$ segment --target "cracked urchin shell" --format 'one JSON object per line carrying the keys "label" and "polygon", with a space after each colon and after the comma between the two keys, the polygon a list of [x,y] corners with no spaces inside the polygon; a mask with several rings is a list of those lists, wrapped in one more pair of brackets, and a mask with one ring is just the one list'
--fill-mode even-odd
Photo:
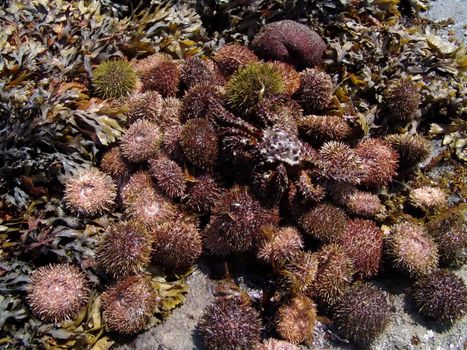
{"label": "cracked urchin shell", "polygon": [[254,52],[263,59],[272,60],[277,60],[291,64],[298,68],[311,67],[320,63],[323,57],[326,45],[319,35],[307,26],[291,20],[283,20],[265,25],[252,41],[251,46]]}
{"label": "cracked urchin shell", "polygon": [[69,319],[73,319],[87,302],[89,294],[88,283],[83,273],[75,266],[68,264],[53,264],[35,269],[31,276],[31,281],[27,288],[27,301],[34,315],[44,321],[52,321],[56,323]]}
{"label": "cracked urchin shell", "polygon": [[298,252],[285,266],[281,273],[281,283],[287,290],[291,290],[293,292],[304,292],[306,293],[311,292],[316,276],[318,265],[317,257],[313,254],[308,252]]}
{"label": "cracked urchin shell", "polygon": [[131,162],[144,162],[158,152],[162,137],[162,131],[158,125],[148,120],[138,120],[129,127],[122,137],[120,148],[125,158]]}
{"label": "cracked urchin shell", "polygon": [[307,297],[302,295],[295,297],[285,304],[280,307],[277,312],[276,329],[280,336],[291,343],[297,344],[311,340],[317,317],[316,305]]}
{"label": "cracked urchin shell", "polygon": [[185,178],[183,170],[178,164],[167,157],[162,155],[161,155],[149,160],[149,171],[153,178],[156,179],[156,186],[167,196],[172,199],[179,198],[184,194],[186,189]]}
{"label": "cracked urchin shell", "polygon": [[258,312],[251,306],[238,298],[225,298],[221,299],[217,299],[214,303],[207,307],[198,325],[205,346],[210,350],[223,350],[256,349],[260,342],[261,322]]}
{"label": "cracked urchin shell", "polygon": [[254,350],[300,350],[300,348],[296,345],[283,340],[279,340],[272,338],[270,338],[266,340]]}
{"label": "cracked urchin shell", "polygon": [[355,150],[362,160],[363,161],[364,175],[361,184],[370,187],[379,187],[387,185],[397,175],[398,161],[398,155],[392,147],[388,143],[383,140],[370,138],[362,141],[358,144]]}
{"label": "cracked urchin shell", "polygon": [[347,122],[344,117],[340,116],[324,115],[325,116],[311,115],[302,117],[298,120],[297,124],[300,135],[302,137],[307,141],[314,145],[320,145],[325,142],[330,141],[343,141],[351,135],[352,129]]}
{"label": "cracked urchin shell", "polygon": [[383,243],[383,234],[379,227],[371,220],[358,219],[348,220],[346,228],[338,243],[345,251],[352,261],[356,275],[362,278],[369,278],[374,276],[378,273],[381,262]]}
{"label": "cracked urchin shell", "polygon": [[404,271],[412,275],[424,275],[429,273],[437,267],[438,263],[438,249],[436,244],[428,234],[423,226],[407,222],[403,222],[392,227],[390,236],[386,240],[388,253],[391,257],[395,267]]}
{"label": "cracked urchin shell", "polygon": [[369,192],[362,191],[351,185],[345,184],[334,184],[331,189],[331,196],[333,201],[338,205],[343,207],[352,214],[365,217],[373,217],[384,211],[384,207],[381,202],[378,196]]}
{"label": "cracked urchin shell", "polygon": [[125,177],[130,173],[130,169],[129,165],[124,158],[119,147],[113,147],[113,148],[105,152],[102,158],[101,163],[101,170],[105,173],[111,176],[115,179],[121,179]]}
{"label": "cracked urchin shell", "polygon": [[188,89],[200,83],[215,83],[216,81],[215,73],[211,69],[206,63],[206,62],[198,57],[190,57],[185,60],[182,66],[181,71],[180,81],[182,86],[186,89]]}
{"label": "cracked urchin shell", "polygon": [[409,166],[413,166],[426,160],[431,152],[431,145],[429,141],[421,135],[399,134],[392,134],[394,135],[389,135],[384,139],[398,152],[400,161],[400,165]]}
{"label": "cracked urchin shell", "polygon": [[443,207],[447,205],[447,198],[446,194],[440,188],[431,186],[423,186],[416,189],[412,189],[409,194],[412,204],[417,207],[425,209],[437,209]]}
{"label": "cracked urchin shell", "polygon": [[276,67],[267,63],[252,63],[240,68],[229,80],[226,87],[226,95],[230,106],[235,110],[245,116],[257,109],[257,104],[264,99],[279,93],[283,93],[285,89],[284,82],[280,73]]}
{"label": "cracked urchin shell", "polygon": [[265,225],[270,224],[278,224],[279,220],[278,214],[276,210],[269,210],[262,207],[260,202],[250,196],[245,188],[235,186],[221,196],[212,210],[209,224],[206,230],[205,242],[207,246],[213,248],[213,253],[219,253],[216,248],[225,244],[232,251],[242,252],[248,251],[257,246],[261,238],[260,228]]}
{"label": "cracked urchin shell", "polygon": [[158,54],[156,54],[139,61],[137,67],[142,85],[142,92],[151,91],[156,91],[163,97],[175,96],[177,94],[180,80],[180,68],[178,63],[167,56]]}
{"label": "cracked urchin shell", "polygon": [[263,162],[268,164],[281,163],[292,167],[300,164],[304,157],[304,149],[302,144],[296,135],[292,134],[285,130],[280,128],[275,127],[273,128],[268,128],[262,131],[262,137],[257,146],[257,157]]}
{"label": "cracked urchin shell", "polygon": [[142,119],[146,119],[157,123],[158,118],[161,116],[163,101],[162,97],[158,92],[154,91],[148,91],[143,93],[136,93],[130,96],[127,102],[128,110],[125,114],[127,118],[127,122],[131,124],[138,120]]}
{"label": "cracked urchin shell", "polygon": [[224,46],[217,51],[213,58],[219,67],[223,74],[228,76],[234,73],[241,67],[251,63],[258,62],[259,60],[257,56],[249,49],[245,46],[237,44],[229,44]]}
{"label": "cracked urchin shell", "polygon": [[106,290],[101,296],[102,300],[103,315],[109,330],[124,334],[133,334],[141,331],[148,322],[158,306],[160,299],[152,284],[151,279],[147,276],[130,276],[118,282],[113,286]]}
{"label": "cracked urchin shell", "polygon": [[450,271],[446,270],[437,270],[432,273],[416,281],[411,289],[411,294],[415,300],[420,312],[430,318],[443,322],[453,322],[462,318],[467,312],[467,288],[463,280]]}
{"label": "cracked urchin shell", "polygon": [[336,244],[330,244],[322,247],[316,254],[318,262],[318,267],[315,281],[314,281],[312,293],[313,297],[321,304],[326,307],[332,307],[339,301],[349,287],[354,273],[353,264],[351,260],[346,253],[343,248]]}
{"label": "cracked urchin shell", "polygon": [[131,175],[128,181],[124,186],[122,190],[122,197],[124,206],[127,207],[138,197],[144,192],[153,189],[153,182],[149,172],[145,171],[138,171]]}
{"label": "cracked urchin shell", "polygon": [[296,71],[294,67],[286,63],[278,61],[275,61],[270,63],[277,68],[283,79],[285,86],[285,92],[289,95],[293,95],[300,87],[300,73]]}
{"label": "cracked urchin shell", "polygon": [[190,162],[192,164],[200,169],[209,170],[214,166],[218,155],[219,141],[213,123],[206,119],[197,118],[186,121],[188,122],[182,127],[180,135],[180,144],[183,150],[185,156]]}
{"label": "cracked urchin shell", "polygon": [[120,98],[128,95],[137,88],[137,77],[136,73],[128,62],[120,60],[110,60],[101,63],[93,70],[92,79],[92,83],[94,90],[98,96],[104,99],[111,98]]}
{"label": "cracked urchin shell", "polygon": [[196,226],[192,222],[177,221],[164,223],[154,231],[153,256],[153,261],[161,265],[170,270],[179,271],[186,269],[196,263],[200,256],[202,251],[202,243],[201,236]]}
{"label": "cracked urchin shell", "polygon": [[320,204],[303,214],[298,221],[300,228],[308,235],[324,243],[329,243],[338,241],[345,230],[347,222],[347,218],[345,212],[331,204]]}
{"label": "cracked urchin shell", "polygon": [[198,213],[209,213],[223,193],[223,190],[216,181],[215,179],[208,175],[203,175],[198,178],[194,179],[191,186],[189,186],[183,199],[184,206],[189,210]]}
{"label": "cracked urchin shell", "polygon": [[417,86],[411,79],[403,78],[392,82],[384,92],[384,101],[394,119],[402,121],[408,121],[416,118],[418,109],[421,102],[421,95]]}
{"label": "cracked urchin shell", "polygon": [[361,158],[354,150],[344,143],[336,141],[328,141],[320,148],[318,158],[317,164],[323,177],[335,180],[339,182],[344,182],[352,184],[359,184],[363,178],[364,172],[363,163]]}
{"label": "cracked urchin shell", "polygon": [[262,228],[262,234],[265,239],[260,246],[257,255],[259,259],[274,266],[279,267],[291,260],[303,249],[303,240],[298,230],[293,227],[285,227],[279,228],[272,226],[268,226]]}
{"label": "cracked urchin shell", "polygon": [[367,283],[359,282],[352,285],[335,307],[334,316],[336,327],[340,335],[351,340],[357,344],[368,345],[379,336],[383,333],[390,321],[391,313],[391,306],[386,293],[380,289]]}
{"label": "cracked urchin shell", "polygon": [[302,111],[300,105],[285,94],[279,94],[263,99],[258,105],[256,116],[258,120],[260,128],[270,127],[283,129],[291,134],[296,135],[298,134],[297,123],[296,121],[302,116]]}
{"label": "cracked urchin shell", "polygon": [[110,275],[117,278],[133,275],[143,272],[150,260],[151,252],[151,238],[142,224],[138,222],[133,222],[122,222],[109,226],[101,241],[96,254],[96,261]]}
{"label": "cracked urchin shell", "polygon": [[334,88],[331,78],[327,73],[311,68],[309,68],[300,73],[301,80],[300,85],[300,89],[297,91],[296,96],[302,107],[306,112],[319,111],[325,109],[329,104],[331,100]]}
{"label": "cracked urchin shell", "polygon": [[75,214],[87,216],[92,216],[101,214],[109,210],[113,207],[116,197],[116,186],[112,178],[95,168],[92,168],[81,172],[70,178],[65,185],[64,200],[67,208]]}

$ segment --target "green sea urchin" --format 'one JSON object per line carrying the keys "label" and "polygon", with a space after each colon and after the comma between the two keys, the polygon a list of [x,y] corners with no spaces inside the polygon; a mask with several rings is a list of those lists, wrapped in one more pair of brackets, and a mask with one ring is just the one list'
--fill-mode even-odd
{"label": "green sea urchin", "polygon": [[104,99],[111,98],[119,98],[127,96],[136,89],[137,81],[137,77],[136,73],[128,62],[120,60],[111,60],[100,63],[94,70],[92,76],[92,82],[94,90],[98,96]]}

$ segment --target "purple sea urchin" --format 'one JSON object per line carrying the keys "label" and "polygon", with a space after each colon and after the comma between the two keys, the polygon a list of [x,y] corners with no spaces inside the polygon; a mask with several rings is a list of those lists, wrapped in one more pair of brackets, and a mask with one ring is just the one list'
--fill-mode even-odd
{"label": "purple sea urchin", "polygon": [[153,182],[149,172],[145,171],[138,171],[133,174],[125,185],[122,190],[122,197],[124,206],[127,207],[138,197],[149,189],[153,189]]}
{"label": "purple sea urchin", "polygon": [[143,59],[138,62],[137,69],[140,74],[143,92],[150,91],[156,91],[163,97],[175,96],[178,90],[180,78],[180,68],[178,63],[167,56],[158,54],[156,54]]}
{"label": "purple sea urchin", "polygon": [[225,298],[217,300],[207,308],[198,326],[205,345],[209,350],[223,350],[256,349],[260,342],[261,323],[258,312],[251,306],[238,298]]}
{"label": "purple sea urchin", "polygon": [[151,250],[151,238],[142,224],[135,222],[122,222],[109,227],[103,237],[99,248],[96,254],[96,260],[99,265],[103,267],[106,272],[114,277],[124,277],[130,275],[134,275],[143,272],[150,260]]}
{"label": "purple sea urchin", "polygon": [[156,180],[157,187],[167,196],[172,199],[182,197],[186,189],[185,179],[183,169],[176,163],[165,156],[161,155],[149,160],[150,173]]}
{"label": "purple sea urchin", "polygon": [[239,68],[248,64],[256,62],[260,59],[250,50],[246,47],[238,44],[227,44],[229,45],[224,45],[221,49],[217,51],[214,57],[214,60],[220,68],[223,74],[228,76],[236,72]]}
{"label": "purple sea urchin", "polygon": [[300,84],[300,88],[297,92],[297,97],[300,102],[303,109],[307,112],[319,111],[325,109],[328,105],[331,99],[334,89],[334,87],[330,76],[326,73],[312,68],[309,68],[300,73],[301,80]]}
{"label": "purple sea urchin", "polygon": [[185,60],[182,66],[181,70],[180,81],[182,85],[186,90],[200,83],[213,83],[216,81],[214,72],[210,68],[203,60],[198,57],[190,57]]}
{"label": "purple sea urchin", "polygon": [[185,94],[183,98],[183,102],[180,121],[185,123],[188,119],[197,118],[207,118],[212,108],[213,104],[220,103],[222,106],[223,97],[223,93],[220,87],[205,83],[200,83],[189,89]]}
{"label": "purple sea urchin", "polygon": [[345,184],[333,185],[330,192],[333,200],[336,204],[345,207],[346,210],[352,214],[365,217],[373,217],[383,212],[384,208],[377,195],[368,192],[362,191],[351,185]]}
{"label": "purple sea urchin", "polygon": [[142,162],[147,160],[155,154],[159,150],[159,146],[162,138],[162,133],[158,125],[148,120],[139,120],[132,124],[122,137],[120,149],[125,158],[132,162]]}
{"label": "purple sea urchin", "polygon": [[317,316],[316,306],[310,299],[305,296],[297,296],[292,299],[286,304],[282,305],[277,312],[277,324],[276,328],[281,337],[290,342],[296,344],[311,340]]}
{"label": "purple sea urchin", "polygon": [[115,179],[121,179],[128,175],[130,171],[129,165],[124,158],[119,147],[114,147],[105,153],[102,158],[101,163],[101,170],[105,173],[111,176]]}
{"label": "purple sea urchin", "polygon": [[141,223],[150,228],[164,223],[171,220],[177,216],[177,212],[174,206],[165,198],[151,189],[132,198],[131,202],[128,202],[126,212],[130,218],[137,220]]}
{"label": "purple sea urchin", "polygon": [[216,203],[222,194],[223,190],[215,180],[211,176],[203,175],[202,177],[196,178],[188,188],[184,197],[183,198],[183,202],[186,208],[194,212],[199,213],[209,213]]}
{"label": "purple sea urchin", "polygon": [[124,334],[133,334],[142,330],[156,310],[159,303],[160,299],[152,284],[150,277],[146,276],[131,276],[118,282],[113,286],[106,290],[102,295],[102,299],[103,315],[109,330]]}
{"label": "purple sea urchin", "polygon": [[67,208],[77,215],[92,216],[106,212],[113,206],[116,198],[116,186],[111,177],[94,168],[91,168],[72,177],[67,181],[64,194],[64,200]]}
{"label": "purple sea urchin", "polygon": [[27,300],[34,315],[44,321],[52,321],[56,323],[75,317],[83,306],[87,303],[89,292],[88,283],[83,273],[77,267],[67,264],[55,264],[41,267],[32,272],[31,281],[27,288]]}
{"label": "purple sea urchin", "polygon": [[317,33],[307,26],[291,20],[283,20],[265,25],[252,41],[251,46],[254,52],[263,59],[273,60],[277,60],[291,64],[299,68],[310,67],[314,66],[321,62],[326,46],[324,42]]}
{"label": "purple sea urchin", "polygon": [[356,275],[362,278],[367,278],[375,276],[378,273],[381,262],[383,243],[383,236],[379,227],[371,220],[358,219],[348,220],[346,228],[339,242],[352,261]]}
{"label": "purple sea urchin", "polygon": [[314,145],[320,145],[325,142],[330,141],[342,141],[348,138],[352,131],[344,117],[338,116],[327,116],[309,115],[299,119],[297,123],[300,136]]}
{"label": "purple sea urchin", "polygon": [[378,288],[369,284],[360,282],[353,285],[336,305],[334,314],[337,329],[341,335],[352,340],[357,344],[368,345],[379,336],[383,333],[389,323],[391,314],[389,301],[385,292]]}
{"label": "purple sea urchin", "polygon": [[388,254],[392,257],[395,267],[414,275],[423,275],[431,272],[438,266],[438,250],[436,244],[428,235],[424,227],[408,222],[404,222],[392,227],[391,234],[387,239]]}
{"label": "purple sea urchin", "polygon": [[325,243],[337,242],[345,230],[347,222],[347,218],[344,212],[340,209],[330,204],[319,204],[314,208],[305,213],[299,218],[298,222],[301,228],[305,233],[322,242]]}
{"label": "purple sea urchin", "polygon": [[262,228],[262,234],[265,240],[260,246],[257,255],[259,259],[274,266],[279,267],[291,260],[303,249],[303,242],[300,233],[293,227],[277,228],[273,226],[267,226]]}
{"label": "purple sea urchin", "polygon": [[417,113],[421,100],[421,96],[416,84],[411,80],[407,78],[404,78],[393,81],[384,92],[384,101],[394,119],[402,121],[408,121],[417,117]]}
{"label": "purple sea urchin", "polygon": [[429,317],[442,322],[453,322],[463,317],[467,312],[467,288],[463,280],[450,271],[444,270],[437,270],[432,273],[417,280],[411,290],[411,292],[421,313]]}
{"label": "purple sea urchin", "polygon": [[92,83],[94,90],[98,96],[104,99],[111,98],[120,98],[128,95],[135,90],[137,83],[137,77],[135,72],[128,62],[120,60],[111,60],[100,63],[93,71],[92,78]]}
{"label": "purple sea urchin", "polygon": [[124,113],[126,114],[128,123],[133,123],[138,120],[142,119],[146,119],[157,123],[157,120],[161,114],[162,110],[163,100],[161,96],[158,92],[154,91],[148,91],[144,93],[136,93],[130,96],[127,102],[128,108],[128,112]]}

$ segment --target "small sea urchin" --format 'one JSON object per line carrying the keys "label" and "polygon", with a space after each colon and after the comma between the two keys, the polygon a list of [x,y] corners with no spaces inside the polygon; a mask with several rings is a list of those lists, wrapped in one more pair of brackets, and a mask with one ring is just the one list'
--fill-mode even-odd
{"label": "small sea urchin", "polygon": [[128,62],[120,60],[109,60],[111,61],[106,61],[98,65],[94,70],[92,76],[92,83],[95,91],[98,96],[105,99],[110,98],[120,98],[128,95],[135,90],[137,83],[137,77],[136,73]]}
{"label": "small sea urchin", "polygon": [[334,87],[330,76],[326,73],[312,68],[309,68],[299,74],[301,78],[300,87],[296,94],[305,112],[319,111],[325,109],[328,105],[331,99],[334,89]]}
{"label": "small sea urchin", "polygon": [[149,160],[150,173],[156,180],[157,187],[168,197],[173,199],[182,197],[186,189],[185,179],[183,169],[178,164],[167,157],[162,155],[161,155]]}
{"label": "small sea urchin", "polygon": [[276,328],[281,337],[290,342],[296,344],[311,340],[317,316],[316,306],[310,299],[305,296],[297,296],[292,299],[286,304],[282,305],[277,312],[277,324]]}
{"label": "small sea urchin", "polygon": [[417,117],[417,113],[421,100],[421,96],[416,84],[411,80],[407,78],[402,78],[391,82],[384,92],[384,101],[394,119],[401,121],[408,121]]}
{"label": "small sea urchin", "polygon": [[299,232],[293,227],[289,227],[277,228],[273,226],[267,226],[262,228],[262,233],[265,240],[260,246],[257,255],[259,259],[274,266],[279,267],[291,260],[303,249],[303,241]]}

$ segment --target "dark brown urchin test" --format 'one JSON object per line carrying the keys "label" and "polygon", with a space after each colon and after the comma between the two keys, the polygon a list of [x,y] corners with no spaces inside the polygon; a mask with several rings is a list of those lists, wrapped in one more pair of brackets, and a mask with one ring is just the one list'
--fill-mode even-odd
{"label": "dark brown urchin test", "polygon": [[375,286],[362,282],[358,282],[352,285],[335,307],[334,316],[335,325],[340,335],[358,344],[366,346],[370,344],[384,332],[390,321],[391,315],[391,306],[386,293]]}
{"label": "dark brown urchin test", "polygon": [[430,154],[431,150],[431,144],[427,139],[422,136],[417,134],[413,135],[407,134],[392,134],[394,135],[389,135],[384,139],[398,152],[401,166],[411,167],[426,160]]}
{"label": "dark brown urchin test", "polygon": [[301,78],[300,88],[296,94],[297,99],[300,103],[305,112],[319,111],[325,109],[329,104],[331,100],[334,88],[331,78],[328,74],[312,68],[308,68],[300,74]]}
{"label": "dark brown urchin test", "polygon": [[352,261],[357,276],[361,278],[369,278],[375,276],[378,272],[380,267],[382,254],[383,242],[383,235],[381,230],[372,220],[357,219],[353,219],[348,221],[346,228],[341,238],[338,243],[345,251]]}
{"label": "dark brown urchin test", "polygon": [[138,120],[142,119],[146,119],[157,123],[157,120],[161,115],[163,103],[163,99],[159,93],[155,91],[148,91],[143,93],[136,93],[130,96],[127,101],[128,110],[125,114],[127,118],[127,122],[131,124]]}
{"label": "dark brown urchin test", "polygon": [[183,204],[190,211],[203,214],[205,213],[209,213],[223,192],[222,188],[212,176],[204,175],[190,181],[188,184],[188,188],[184,197],[183,198]]}
{"label": "dark brown urchin test", "polygon": [[185,125],[183,125],[180,136],[180,144],[187,159],[195,166],[201,169],[208,170],[214,166],[218,155],[218,143],[219,141],[213,123],[206,119],[196,118],[187,121]]}
{"label": "dark brown urchin test", "polygon": [[303,241],[301,235],[295,227],[284,227],[280,228],[270,225],[262,228],[261,231],[265,241],[261,243],[257,255],[257,257],[261,260],[272,265],[277,268],[279,268],[297,256],[303,248]]}
{"label": "dark brown urchin test", "polygon": [[109,210],[113,207],[116,197],[116,186],[111,177],[94,168],[92,168],[78,173],[69,179],[65,186],[64,197],[65,205],[70,211],[79,216],[92,216],[99,215]]}
{"label": "dark brown urchin test", "polygon": [[463,280],[452,272],[447,270],[435,270],[434,272],[417,280],[411,289],[411,294],[414,298],[421,313],[430,318],[443,322],[453,322],[462,318],[467,312],[467,288]]}
{"label": "dark brown urchin test", "polygon": [[68,264],[55,264],[41,267],[32,272],[31,281],[27,288],[27,301],[34,315],[44,321],[51,321],[57,323],[69,319],[73,319],[87,302],[89,294],[88,283],[83,273],[75,266]]}
{"label": "dark brown urchin test", "polygon": [[102,158],[100,166],[102,171],[117,180],[121,180],[125,178],[130,172],[130,166],[123,156],[119,147],[114,147],[107,151],[106,151]]}
{"label": "dark brown urchin test", "polygon": [[107,273],[114,277],[123,277],[136,274],[143,272],[150,260],[151,252],[151,238],[142,224],[134,221],[122,222],[109,226],[103,237],[96,254],[96,260],[99,265],[102,266]]}
{"label": "dark brown urchin test", "polygon": [[306,212],[298,219],[298,223],[301,229],[308,235],[324,243],[337,242],[344,232],[347,222],[347,218],[344,212],[340,209],[331,204],[320,204]]}
{"label": "dark brown urchin test", "polygon": [[384,92],[384,102],[388,108],[391,118],[401,121],[408,121],[416,118],[417,116],[419,106],[421,102],[421,95],[415,83],[410,78],[401,78],[390,83],[386,90]]}
{"label": "dark brown urchin test", "polygon": [[358,155],[363,160],[364,175],[361,184],[370,187],[379,187],[387,185],[397,174],[398,162],[398,155],[394,149],[390,145],[390,144],[380,139],[374,139],[370,138],[360,142],[357,146],[355,150]]}
{"label": "dark brown urchin test", "polygon": [[103,314],[106,325],[109,330],[124,334],[133,334],[142,330],[149,321],[156,310],[160,301],[158,294],[154,288],[149,276],[130,276],[118,282],[103,293],[101,297],[102,301]]}
{"label": "dark brown urchin test", "polygon": [[149,171],[153,178],[156,179],[156,186],[168,197],[172,199],[179,198],[183,195],[186,189],[185,176],[182,168],[175,162],[163,155],[158,155],[148,161],[149,167]]}
{"label": "dark brown urchin test", "polygon": [[173,271],[181,271],[188,268],[196,263],[202,252],[202,243],[201,236],[197,228],[193,223],[181,221],[168,222],[153,230],[154,241],[153,246],[153,261]]}
{"label": "dark brown urchin test", "polygon": [[101,63],[93,70],[92,77],[92,84],[95,92],[99,97],[104,99],[111,98],[121,98],[127,96],[136,89],[137,83],[137,75],[129,63],[121,60],[110,60]]}
{"label": "dark brown urchin test", "polygon": [[354,272],[352,260],[348,256],[343,248],[336,244],[331,244],[323,246],[316,254],[318,262],[318,268],[312,291],[312,297],[322,306],[326,308],[333,307],[341,298],[350,286]]}
{"label": "dark brown urchin test", "polygon": [[390,236],[386,240],[387,250],[393,261],[394,266],[399,269],[412,275],[424,275],[429,273],[437,267],[438,263],[438,250],[436,244],[433,240],[427,233],[424,227],[410,222],[403,222],[392,227]]}
{"label": "dark brown urchin test", "polygon": [[179,64],[168,56],[160,54],[156,54],[139,61],[136,68],[139,74],[142,85],[142,92],[151,91],[156,91],[163,97],[175,96],[177,94],[180,80],[180,69]]}
{"label": "dark brown urchin test", "polygon": [[308,297],[301,295],[295,297],[285,304],[280,307],[277,312],[276,323],[276,330],[282,338],[292,343],[297,344],[304,342],[311,342],[311,340],[317,316],[316,306]]}
{"label": "dark brown urchin test", "polygon": [[224,75],[228,76],[236,72],[239,68],[248,64],[253,63],[259,61],[258,57],[250,50],[246,47],[242,45],[236,44],[229,44],[224,46],[216,52],[213,59],[217,64]]}
{"label": "dark brown urchin test", "polygon": [[199,330],[202,336],[204,345],[210,350],[223,350],[256,349],[260,342],[261,323],[259,313],[248,303],[237,296],[232,298],[219,298],[214,303],[207,307],[198,325]]}
{"label": "dark brown urchin test", "polygon": [[221,196],[212,210],[209,224],[205,231],[205,244],[209,251],[216,254],[224,254],[230,251],[239,252],[249,251],[253,248],[257,246],[261,238],[260,228],[265,225],[270,224],[278,224],[279,218],[277,211],[266,209],[261,206],[260,202],[250,196],[246,189],[242,187],[236,186]]}
{"label": "dark brown urchin test", "polygon": [[146,161],[158,152],[162,137],[162,131],[158,125],[148,120],[138,120],[129,127],[122,137],[120,146],[122,153],[127,160],[137,163]]}

